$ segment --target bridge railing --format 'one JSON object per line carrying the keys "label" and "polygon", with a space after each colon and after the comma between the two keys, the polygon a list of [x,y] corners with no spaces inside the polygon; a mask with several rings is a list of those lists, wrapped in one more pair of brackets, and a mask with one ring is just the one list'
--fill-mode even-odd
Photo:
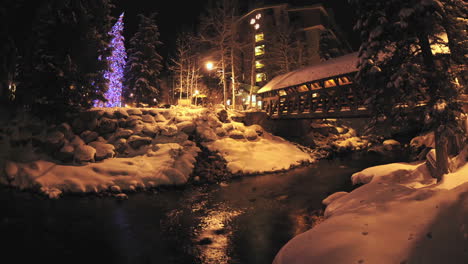
{"label": "bridge railing", "polygon": [[273,118],[322,118],[364,116],[368,114],[365,104],[366,96],[365,92],[352,82],[340,84],[340,76],[333,78],[336,85],[331,87],[327,87],[325,81],[317,81],[318,85],[304,84],[307,88],[301,91],[300,87],[291,87],[283,93],[277,92],[275,97],[275,93],[266,94],[262,99],[262,105],[264,110]]}

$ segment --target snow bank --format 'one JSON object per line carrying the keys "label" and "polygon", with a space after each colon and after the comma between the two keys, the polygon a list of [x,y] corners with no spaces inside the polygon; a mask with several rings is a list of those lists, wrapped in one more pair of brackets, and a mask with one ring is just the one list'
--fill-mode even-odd
{"label": "snow bank", "polygon": [[17,187],[21,189],[37,189],[54,198],[65,192],[93,192],[110,191],[114,192],[129,191],[166,184],[181,184],[186,182],[193,169],[199,149],[194,142],[188,140],[190,135],[210,150],[217,153],[226,160],[228,170],[233,173],[252,173],[267,172],[287,169],[305,162],[312,162],[313,158],[293,144],[267,133],[258,125],[247,127],[231,118],[235,113],[230,113],[220,108],[216,109],[179,107],[173,107],[169,109],[96,108],[80,114],[68,124],[64,123],[58,126],[39,124],[34,133],[23,133],[31,130],[27,120],[22,124],[16,121],[5,129],[0,130],[0,183]]}
{"label": "snow bank", "polygon": [[81,166],[61,165],[48,161],[40,160],[28,163],[20,163],[8,162],[8,169],[5,173],[7,177],[0,177],[0,183],[17,186],[21,189],[32,189],[37,188],[51,198],[56,198],[64,192],[70,192],[74,193],[83,192],[87,193],[91,192],[112,191],[116,192],[129,191],[162,185],[169,185],[186,183],[194,165],[196,156],[199,149],[190,142],[187,142],[187,146],[183,147],[178,144],[171,143],[165,144],[157,144],[155,150],[150,150],[147,154],[131,158],[119,158],[107,159],[100,163],[90,163]]}
{"label": "snow bank", "polygon": [[241,173],[248,174],[268,172],[283,170],[305,163],[313,162],[316,159],[302,150],[295,145],[279,137],[274,136],[265,131],[259,125],[245,126],[243,123],[232,121],[233,113],[221,110],[216,113],[211,113],[196,119],[197,127],[196,131],[203,144],[209,151],[218,153],[227,163],[228,170],[232,173]]}
{"label": "snow bank", "polygon": [[369,168],[352,175],[353,183],[366,183],[348,194],[344,193],[334,194],[324,200],[324,204],[328,204],[325,214],[326,220],[312,229],[295,237],[284,246],[275,257],[274,264],[314,263],[328,264],[351,263],[423,263],[427,264],[444,263],[468,263],[468,164],[461,166],[456,172],[446,175],[440,184],[432,180],[424,163],[409,164],[397,163]]}
{"label": "snow bank", "polygon": [[203,144],[211,151],[218,152],[227,162],[227,166],[230,172],[235,173],[258,173],[274,171],[288,169],[292,166],[297,166],[304,162],[312,162],[313,158],[308,154],[299,149],[291,143],[280,139],[269,139],[261,138],[256,141],[241,140],[237,140],[230,138],[224,138]]}

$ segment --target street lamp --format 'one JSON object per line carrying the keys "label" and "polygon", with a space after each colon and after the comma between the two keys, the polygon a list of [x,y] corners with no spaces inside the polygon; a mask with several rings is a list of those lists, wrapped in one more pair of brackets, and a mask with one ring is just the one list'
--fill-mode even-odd
{"label": "street lamp", "polygon": [[194,95],[195,93],[195,105],[197,105],[197,100],[199,93],[198,89],[197,91],[196,89]]}
{"label": "street lamp", "polygon": [[207,62],[206,65],[207,70],[211,71],[212,70],[214,69],[214,65],[213,62]]}

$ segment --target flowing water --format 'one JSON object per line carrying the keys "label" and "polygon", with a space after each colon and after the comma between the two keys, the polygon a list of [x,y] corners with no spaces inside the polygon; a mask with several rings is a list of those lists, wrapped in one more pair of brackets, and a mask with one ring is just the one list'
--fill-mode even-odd
{"label": "flowing water", "polygon": [[321,202],[326,196],[336,191],[351,190],[350,177],[352,173],[379,163],[378,159],[370,157],[351,158],[344,159],[324,160],[310,166],[294,169],[288,172],[238,178],[224,183],[198,186],[191,185],[183,188],[161,190],[156,193],[141,193],[129,194],[129,199],[121,202],[111,197],[81,196],[66,196],[57,200],[50,200],[40,195],[4,188],[0,188],[0,238],[3,242],[0,251],[0,259],[9,261],[3,263],[95,263],[147,263],[190,264],[195,263],[238,264],[270,264],[278,250],[289,240],[296,235],[310,229],[316,219],[315,215],[323,208]]}

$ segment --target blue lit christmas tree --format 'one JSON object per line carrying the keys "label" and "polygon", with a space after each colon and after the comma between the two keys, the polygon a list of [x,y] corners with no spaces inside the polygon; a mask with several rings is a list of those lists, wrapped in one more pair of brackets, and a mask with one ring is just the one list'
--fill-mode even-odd
{"label": "blue lit christmas tree", "polygon": [[124,45],[124,37],[122,36],[123,26],[124,28],[123,19],[124,13],[122,13],[118,20],[109,33],[113,37],[109,46],[112,50],[111,55],[107,59],[110,66],[110,70],[105,72],[104,76],[108,81],[108,89],[104,96],[108,101],[104,103],[102,102],[96,102],[95,105],[97,107],[121,107],[122,87],[123,78],[124,74],[124,69],[126,62],[126,57],[127,57]]}

